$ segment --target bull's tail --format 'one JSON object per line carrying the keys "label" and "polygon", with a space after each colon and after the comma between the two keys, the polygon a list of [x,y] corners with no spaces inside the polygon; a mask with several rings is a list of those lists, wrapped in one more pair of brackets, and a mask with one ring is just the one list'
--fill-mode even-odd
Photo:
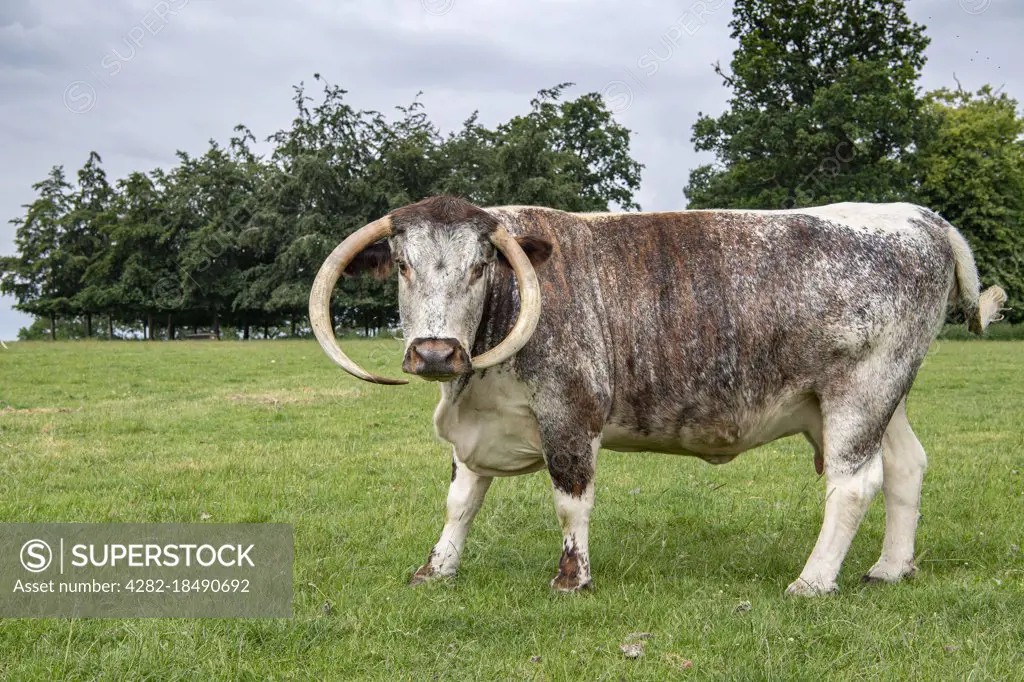
{"label": "bull's tail", "polygon": [[981,335],[989,324],[1002,319],[1000,312],[1007,300],[1006,292],[1000,286],[991,286],[981,293],[978,272],[970,246],[958,230],[949,226],[949,237],[955,258],[956,291],[960,305],[965,315],[970,332]]}

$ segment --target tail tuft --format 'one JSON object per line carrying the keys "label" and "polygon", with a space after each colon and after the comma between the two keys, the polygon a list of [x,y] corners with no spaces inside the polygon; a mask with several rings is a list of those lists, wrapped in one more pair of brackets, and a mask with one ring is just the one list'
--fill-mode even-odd
{"label": "tail tuft", "polygon": [[979,327],[978,333],[984,331],[990,323],[999,321],[1004,318],[1000,312],[1007,300],[1007,295],[1001,287],[997,286],[991,286],[981,293],[979,298],[976,319],[971,321],[972,331],[975,324]]}
{"label": "tail tuft", "polygon": [[1000,312],[1007,300],[1006,292],[1000,286],[992,286],[980,293],[980,283],[974,257],[968,244],[958,230],[949,225],[948,235],[954,256],[955,264],[956,291],[960,306],[965,315],[969,330],[976,334],[982,334],[991,323],[1002,319]]}

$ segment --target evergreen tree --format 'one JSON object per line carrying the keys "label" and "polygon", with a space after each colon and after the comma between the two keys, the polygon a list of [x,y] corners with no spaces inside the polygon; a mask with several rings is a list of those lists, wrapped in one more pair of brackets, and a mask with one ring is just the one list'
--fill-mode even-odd
{"label": "evergreen tree", "polygon": [[60,239],[58,271],[62,296],[59,306],[64,314],[83,317],[85,337],[92,337],[92,316],[106,307],[102,292],[87,281],[86,272],[98,261],[103,259],[105,250],[110,246],[105,237],[117,217],[112,211],[113,191],[101,166],[102,160],[97,152],[91,152],[84,166],[78,173],[77,191],[73,195],[71,211],[66,217]]}
{"label": "evergreen tree", "polygon": [[34,202],[25,206],[27,213],[24,218],[16,218],[10,222],[16,226],[15,243],[17,256],[0,259],[0,292],[14,296],[17,301],[15,309],[48,319],[51,338],[56,339],[56,318],[62,306],[60,263],[63,259],[61,252],[61,234],[72,205],[71,188],[65,177],[62,167],[55,165],[46,179],[32,186],[39,196]]}

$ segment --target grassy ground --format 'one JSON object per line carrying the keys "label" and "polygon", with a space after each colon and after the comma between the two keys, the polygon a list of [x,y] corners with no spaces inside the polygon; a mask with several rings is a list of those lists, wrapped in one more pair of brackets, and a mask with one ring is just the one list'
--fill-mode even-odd
{"label": "grassy ground", "polygon": [[[296,528],[295,619],[287,620],[0,620],[0,679],[507,679],[646,679],[726,677],[736,679],[1024,679],[1024,435],[1024,342],[938,342],[910,399],[910,417],[930,456],[919,537],[919,577],[896,587],[862,587],[857,579],[877,558],[883,531],[883,504],[877,499],[845,563],[840,596],[816,600],[784,600],[782,590],[798,573],[818,533],[824,492],[807,445],[797,438],[775,443],[720,467],[664,455],[602,453],[591,543],[596,592],[567,598],[548,592],[561,547],[547,477],[542,474],[496,482],[471,534],[459,579],[412,590],[404,585],[438,535],[450,471],[448,449],[434,439],[430,420],[437,389],[422,382],[392,389],[360,383],[333,367],[312,341],[229,343],[20,343],[0,352],[0,521],[179,522],[289,522]],[[400,353],[394,341],[362,341],[348,346],[367,367],[395,372]],[[641,660],[626,660],[618,646],[633,632],[652,633]]]}

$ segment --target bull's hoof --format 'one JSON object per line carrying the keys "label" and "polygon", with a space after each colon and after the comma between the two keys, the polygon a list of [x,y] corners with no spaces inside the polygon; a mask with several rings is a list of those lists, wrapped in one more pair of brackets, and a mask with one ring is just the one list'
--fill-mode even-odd
{"label": "bull's hoof", "polygon": [[409,586],[413,587],[445,577],[432,566],[428,563],[420,567],[412,576],[409,582]]}
{"label": "bull's hoof", "polygon": [[861,579],[862,583],[869,584],[894,584],[898,583],[905,578],[912,578],[916,572],[916,568],[912,563],[908,562],[901,565],[890,565],[878,563],[869,570]]}
{"label": "bull's hoof", "polygon": [[551,581],[550,585],[553,590],[560,593],[569,594],[584,591],[590,591],[594,589],[592,580],[588,578],[581,582],[578,577],[559,574]]}
{"label": "bull's hoof", "polygon": [[827,583],[810,582],[799,578],[789,585],[785,592],[785,596],[798,597],[816,597],[836,594],[839,590],[838,586],[835,582]]}
{"label": "bull's hoof", "polygon": [[585,553],[581,555],[574,541],[569,544],[568,540],[559,561],[557,574],[550,584],[555,591],[566,593],[573,593],[588,589],[593,589],[590,576],[589,561]]}

